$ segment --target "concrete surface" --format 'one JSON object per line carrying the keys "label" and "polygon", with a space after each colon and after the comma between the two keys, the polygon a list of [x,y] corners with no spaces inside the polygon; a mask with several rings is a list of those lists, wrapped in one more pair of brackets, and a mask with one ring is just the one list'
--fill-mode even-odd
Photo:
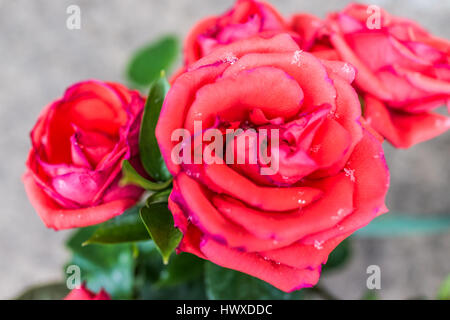
{"label": "concrete surface", "polygon": [[[12,297],[29,285],[63,278],[61,268],[67,257],[62,244],[68,233],[47,230],[34,212],[25,195],[20,178],[29,147],[28,133],[42,107],[56,97],[71,83],[88,78],[123,81],[123,71],[130,54],[138,47],[166,32],[174,32],[182,36],[201,17],[222,12],[232,4],[233,0],[163,0],[132,0],[128,1],[112,0],[0,0],[0,150],[1,154],[0,167],[0,298],[5,299]],[[323,278],[321,282],[338,296],[345,298],[358,298],[365,291],[367,265],[378,264],[382,271],[382,288],[378,294],[385,299],[416,297],[420,296],[433,297],[440,283],[450,271],[450,233],[433,236],[413,236],[405,238],[380,239],[356,239],[354,259],[344,271]],[[450,176],[450,133],[406,151],[398,151],[386,146],[392,174],[392,186],[389,197],[389,206],[393,211],[408,212],[415,215],[450,214],[449,180]],[[437,35],[450,38],[450,0],[387,0],[370,2],[382,6],[395,14],[415,19]],[[323,17],[327,11],[342,8],[349,1],[287,0],[271,2],[285,14],[305,10]],[[66,25],[66,8],[72,4],[80,5],[82,13],[82,30],[67,30]]]}

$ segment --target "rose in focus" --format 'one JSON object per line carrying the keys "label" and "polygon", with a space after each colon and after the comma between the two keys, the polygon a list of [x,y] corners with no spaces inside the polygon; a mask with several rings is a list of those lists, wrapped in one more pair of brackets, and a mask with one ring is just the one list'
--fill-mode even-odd
{"label": "rose in focus", "polygon": [[120,214],[136,203],[142,193],[140,188],[133,186],[119,187],[122,161],[128,159],[133,162],[137,159],[139,128],[145,101],[138,92],[131,91],[119,84],[102,82],[93,80],[75,84],[66,91],[63,97],[48,105],[42,112],[31,133],[32,146],[27,162],[27,169],[23,179],[29,199],[46,226],[57,230],[78,227],[83,227],[100,223]]}
{"label": "rose in focus", "polygon": [[378,7],[352,4],[342,11],[330,14],[324,22],[307,14],[296,14],[292,20],[292,30],[309,39],[304,48],[323,58],[339,59],[350,63],[358,70],[355,83],[364,101],[364,116],[379,133],[385,137],[396,147],[405,148],[438,136],[450,128],[450,118],[433,111],[437,108],[446,105],[450,109],[450,41],[433,36],[416,23],[406,19],[393,16]]}
{"label": "rose in focus", "polygon": [[[387,212],[384,202],[389,182],[389,175],[379,137],[361,118],[361,109],[357,94],[351,85],[355,75],[355,69],[347,63],[320,59],[309,53],[303,52],[289,34],[278,34],[272,37],[256,36],[219,47],[193,64],[175,80],[165,100],[156,129],[156,137],[168,168],[174,177],[174,187],[169,200],[169,207],[173,214],[175,223],[184,235],[178,250],[191,253],[224,267],[237,270],[261,279],[286,292],[315,285],[319,278],[322,264],[326,262],[329,254],[341,241],[379,215]],[[257,164],[250,164],[249,157],[258,147],[252,139],[247,140],[238,139],[247,132],[237,134],[223,149],[232,149],[237,159],[246,160],[238,162],[221,161],[177,164],[172,161],[172,151],[179,141],[174,141],[172,133],[181,128],[191,133],[190,147],[180,151],[195,150],[211,129],[220,130],[225,135],[227,129],[262,129],[279,130],[279,142],[276,146],[269,144],[269,149],[278,162],[277,171],[270,175],[262,175],[260,168],[268,165],[258,158]],[[199,136],[194,136],[194,125],[197,121],[202,123],[203,130]],[[228,153],[215,149],[210,157],[219,157]]]}

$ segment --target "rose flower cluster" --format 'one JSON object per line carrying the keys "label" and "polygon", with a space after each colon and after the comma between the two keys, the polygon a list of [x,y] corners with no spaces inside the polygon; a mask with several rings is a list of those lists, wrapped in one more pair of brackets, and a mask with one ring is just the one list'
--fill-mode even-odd
{"label": "rose flower cluster", "polygon": [[[323,20],[305,13],[298,13],[287,19],[268,3],[251,0],[239,0],[227,13],[201,20],[189,33],[184,42],[184,66],[171,77],[171,87],[164,101],[155,132],[160,151],[168,170],[173,177],[173,189],[167,202],[176,226],[184,234],[176,252],[188,252],[226,268],[234,269],[261,279],[286,292],[313,286],[318,282],[322,266],[334,248],[352,233],[387,211],[385,197],[389,187],[389,174],[382,147],[384,139],[402,149],[444,133],[450,126],[450,119],[434,110],[450,103],[450,42],[431,35],[415,22],[393,16],[382,10],[373,16],[369,7],[356,4],[330,14]],[[122,162],[127,159],[137,170],[141,167],[138,144],[139,132],[145,100],[139,93],[110,82],[86,81],[70,87],[62,97],[45,108],[31,134],[32,145],[23,182],[31,202],[46,225],[57,230],[98,224],[120,214],[138,202],[144,190],[136,186],[119,184]],[[181,145],[173,133],[182,128],[189,139]],[[212,148],[203,141],[227,141],[226,145]],[[262,141],[270,158],[271,164],[259,153]],[[203,161],[184,161],[200,151]]]}

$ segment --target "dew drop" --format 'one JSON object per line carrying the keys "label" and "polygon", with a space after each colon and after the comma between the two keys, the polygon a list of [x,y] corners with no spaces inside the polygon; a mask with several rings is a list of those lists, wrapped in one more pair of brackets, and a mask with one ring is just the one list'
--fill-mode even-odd
{"label": "dew drop", "polygon": [[223,62],[228,63],[232,65],[239,60],[238,59],[232,52],[228,52],[230,53],[226,53],[224,58],[223,61]]}
{"label": "dew drop", "polygon": [[298,50],[294,52],[291,62],[291,64],[294,64],[300,67],[301,65],[301,60],[300,62],[301,53],[304,51],[300,50]]}
{"label": "dew drop", "polygon": [[324,241],[316,240],[314,242],[314,247],[318,250],[322,250],[323,248]]}
{"label": "dew drop", "polygon": [[340,208],[337,212],[337,215],[333,216],[332,215],[332,220],[337,220],[341,218],[345,211],[345,210],[341,208],[341,210]]}
{"label": "dew drop", "polygon": [[353,169],[344,168],[345,175],[348,177],[350,177],[350,180],[353,182],[355,182],[355,175],[354,177],[355,170]]}
{"label": "dew drop", "polygon": [[345,73],[351,73],[353,71],[349,64],[348,63],[344,63],[344,65],[342,67],[342,71]]}

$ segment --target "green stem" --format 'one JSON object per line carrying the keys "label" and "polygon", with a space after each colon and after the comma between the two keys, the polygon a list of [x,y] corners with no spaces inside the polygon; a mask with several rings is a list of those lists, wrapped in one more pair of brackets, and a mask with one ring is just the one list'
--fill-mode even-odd
{"label": "green stem", "polygon": [[129,184],[137,185],[138,186],[150,191],[161,191],[166,189],[172,184],[172,178],[162,183],[153,182],[141,176],[132,166],[127,160],[124,160],[122,166],[123,177],[120,181],[120,185],[123,186]]}

